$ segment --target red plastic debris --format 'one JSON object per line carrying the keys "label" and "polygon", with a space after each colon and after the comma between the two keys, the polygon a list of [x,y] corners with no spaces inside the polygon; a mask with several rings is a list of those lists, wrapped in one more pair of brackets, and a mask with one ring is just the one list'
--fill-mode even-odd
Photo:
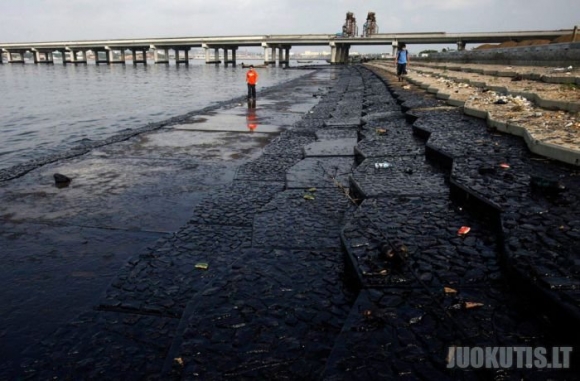
{"label": "red plastic debris", "polygon": [[464,235],[468,233],[471,229],[471,228],[466,226],[462,226],[458,231],[457,234],[460,235]]}
{"label": "red plastic debris", "polygon": [[509,169],[510,167],[510,165],[506,163],[501,163],[499,166],[504,169]]}

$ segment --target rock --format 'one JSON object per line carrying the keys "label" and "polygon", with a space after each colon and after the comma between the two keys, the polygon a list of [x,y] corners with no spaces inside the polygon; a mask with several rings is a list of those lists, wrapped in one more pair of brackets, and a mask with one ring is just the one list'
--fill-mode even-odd
{"label": "rock", "polygon": [[381,246],[379,255],[379,259],[383,260],[391,264],[396,267],[402,265],[404,261],[405,253],[402,249],[398,248],[393,248],[390,244],[386,243]]}
{"label": "rock", "polygon": [[564,191],[567,188],[557,180],[548,179],[540,176],[531,176],[530,181],[530,188],[534,191],[542,192],[548,194],[557,194]]}
{"label": "rock", "polygon": [[55,174],[54,175],[55,185],[60,188],[62,187],[66,187],[71,183],[72,179],[64,175],[57,173]]}

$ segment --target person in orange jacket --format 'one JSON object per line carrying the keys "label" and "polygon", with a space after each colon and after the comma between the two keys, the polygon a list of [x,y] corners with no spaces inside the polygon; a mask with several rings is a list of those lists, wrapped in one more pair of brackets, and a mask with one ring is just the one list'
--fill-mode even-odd
{"label": "person in orange jacket", "polygon": [[253,65],[249,65],[249,70],[246,74],[246,80],[248,88],[248,99],[256,99],[256,86],[258,79],[258,75],[256,71],[254,69]]}

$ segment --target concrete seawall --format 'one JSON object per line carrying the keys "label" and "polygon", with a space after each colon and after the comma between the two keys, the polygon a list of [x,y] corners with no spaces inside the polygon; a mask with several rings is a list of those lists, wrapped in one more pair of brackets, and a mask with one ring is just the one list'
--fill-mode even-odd
{"label": "concrete seawall", "polygon": [[460,51],[432,54],[428,57],[415,58],[415,60],[423,62],[444,62],[467,63],[494,64],[520,65],[539,66],[577,66],[580,61],[580,42],[564,43],[544,45],[489,49],[481,50]]}

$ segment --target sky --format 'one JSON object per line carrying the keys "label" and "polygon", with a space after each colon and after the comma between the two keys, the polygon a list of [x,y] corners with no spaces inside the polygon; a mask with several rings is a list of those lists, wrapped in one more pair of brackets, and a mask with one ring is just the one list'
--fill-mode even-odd
{"label": "sky", "polygon": [[[353,0],[130,0],[0,0],[0,42],[9,43],[14,42],[67,41],[136,38],[290,34],[331,34],[340,32],[347,11],[354,12],[361,33],[368,11],[375,11],[380,33],[423,32],[485,32],[523,30],[571,29],[575,25],[580,25],[580,0]],[[325,48],[303,47],[297,50],[319,50]],[[430,47],[426,46],[409,46],[410,50]]]}

